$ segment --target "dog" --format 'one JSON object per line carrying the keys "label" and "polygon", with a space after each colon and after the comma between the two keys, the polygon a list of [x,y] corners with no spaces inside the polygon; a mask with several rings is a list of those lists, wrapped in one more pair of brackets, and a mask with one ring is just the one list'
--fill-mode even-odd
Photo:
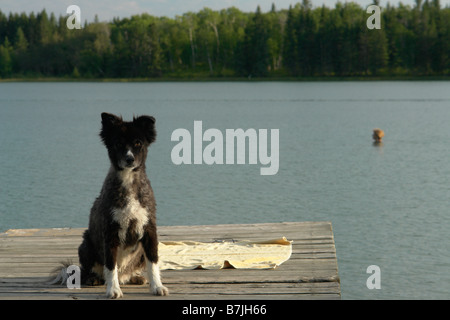
{"label": "dog", "polygon": [[123,297],[120,284],[145,284],[147,279],[142,275],[146,268],[150,285],[150,292],[155,295],[164,296],[168,295],[169,291],[161,282],[158,260],[158,245],[156,221],[156,205],[152,188],[146,173],[146,160],[149,145],[156,140],[155,118],[151,116],[144,116],[134,117],[133,121],[127,122],[120,117],[107,113],[101,113],[102,125],[100,136],[107,149],[111,165],[102,187],[100,194],[94,202],[90,213],[89,226],[83,235],[83,240],[78,250],[81,274],[81,284],[93,285],[106,284],[106,297],[114,299]]}

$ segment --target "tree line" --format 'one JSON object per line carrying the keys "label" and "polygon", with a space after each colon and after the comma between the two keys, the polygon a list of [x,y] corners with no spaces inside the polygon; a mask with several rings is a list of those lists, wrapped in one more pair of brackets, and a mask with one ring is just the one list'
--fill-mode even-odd
{"label": "tree line", "polygon": [[245,13],[234,7],[217,11],[206,8],[198,12],[188,12],[174,18],[152,16],[146,13],[122,19],[116,18],[109,22],[99,22],[97,18],[91,23],[85,22],[82,29],[68,29],[66,25],[67,16],[56,17],[44,10],[36,14],[0,13],[0,78],[66,77],[71,78],[138,78],[243,77],[300,77],[395,76],[450,75],[450,7],[442,8],[438,0],[417,0],[414,6],[400,4],[396,7],[389,4],[381,10],[381,29],[367,29],[366,22],[370,15],[358,4],[350,2],[336,4],[334,8],[322,7],[312,8],[310,0],[305,0],[288,9],[277,10],[274,4],[269,12],[263,13],[258,6],[255,12]]}

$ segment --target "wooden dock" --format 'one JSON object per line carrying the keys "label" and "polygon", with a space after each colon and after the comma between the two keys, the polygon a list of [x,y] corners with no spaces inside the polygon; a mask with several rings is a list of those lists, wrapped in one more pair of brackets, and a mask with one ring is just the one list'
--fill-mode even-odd
{"label": "wooden dock", "polygon": [[[183,226],[159,226],[158,231],[160,241],[171,241],[190,240],[209,242],[219,239],[252,240],[264,240],[278,238],[283,236],[293,241],[291,258],[275,269],[263,270],[224,269],[218,270],[162,270],[163,283],[171,290],[169,297],[157,297],[149,294],[148,285],[125,285],[121,286],[125,299],[181,299],[192,300],[203,299],[207,300],[266,299],[295,300],[304,299],[340,299],[340,284],[332,226],[330,222],[288,222],[282,223],[223,225]],[[78,264],[77,251],[84,228],[64,228],[60,229],[18,229],[0,233],[0,299],[105,299],[105,286],[75,288],[70,290],[66,286],[46,284],[50,273],[60,262],[69,259]]]}

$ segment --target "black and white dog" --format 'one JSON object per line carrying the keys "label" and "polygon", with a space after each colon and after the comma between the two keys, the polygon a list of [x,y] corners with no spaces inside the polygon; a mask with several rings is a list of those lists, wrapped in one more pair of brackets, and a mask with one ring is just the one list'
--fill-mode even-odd
{"label": "black and white dog", "polygon": [[142,116],[135,118],[130,122],[123,121],[121,117],[106,113],[101,113],[102,127],[100,136],[107,149],[111,164],[109,172],[105,180],[99,196],[95,201],[91,209],[89,225],[83,236],[83,241],[78,250],[81,273],[81,283],[91,285],[102,284],[106,281],[106,296],[111,299],[123,297],[119,284],[131,283],[136,284],[145,284],[146,280],[142,273],[146,267],[150,284],[150,292],[156,295],[168,295],[168,290],[161,282],[158,264],[158,245],[156,223],[156,206],[153,191],[146,173],[145,163],[147,155],[147,148],[156,139],[155,120],[152,116]]}

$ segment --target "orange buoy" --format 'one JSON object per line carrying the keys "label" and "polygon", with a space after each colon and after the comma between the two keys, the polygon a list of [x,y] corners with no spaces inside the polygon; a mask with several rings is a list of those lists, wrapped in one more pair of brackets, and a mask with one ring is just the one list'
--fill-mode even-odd
{"label": "orange buoy", "polygon": [[373,130],[373,134],[372,136],[376,143],[377,142],[381,142],[381,141],[384,136],[384,131],[378,128],[374,129]]}

